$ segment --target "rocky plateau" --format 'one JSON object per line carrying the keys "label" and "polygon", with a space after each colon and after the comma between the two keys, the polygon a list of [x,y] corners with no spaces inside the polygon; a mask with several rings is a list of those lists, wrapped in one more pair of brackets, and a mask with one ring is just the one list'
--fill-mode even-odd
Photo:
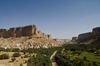
{"label": "rocky plateau", "polygon": [[42,31],[37,31],[37,29],[36,25],[27,25],[29,26],[20,27],[16,27],[8,29],[0,29],[0,47],[7,49],[8,48],[17,48],[21,49],[36,48],[47,48],[52,47],[59,46],[58,43],[51,38],[51,35],[45,35],[47,34],[40,32]]}
{"label": "rocky plateau", "polygon": [[73,37],[71,41],[71,42],[75,42],[81,44],[100,44],[100,27],[95,27],[97,28],[93,28],[92,32],[82,33],[84,34],[79,34],[78,37]]}

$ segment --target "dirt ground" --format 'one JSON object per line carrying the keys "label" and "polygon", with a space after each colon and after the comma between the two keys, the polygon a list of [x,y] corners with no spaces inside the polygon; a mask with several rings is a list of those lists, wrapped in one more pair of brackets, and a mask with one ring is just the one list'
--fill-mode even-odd
{"label": "dirt ground", "polygon": [[[22,55],[19,57],[15,57],[16,59],[13,63],[11,59],[12,57],[13,59],[13,54],[16,52],[0,52],[0,55],[5,53],[8,54],[9,54],[10,58],[8,59],[4,59],[0,60],[0,66],[20,66],[21,62],[23,65],[23,66],[27,66],[28,65],[24,62],[27,60],[29,59],[27,58],[25,58],[21,59],[21,56],[24,56],[22,57],[26,56],[21,52],[19,53]],[[30,55],[28,53],[25,54]],[[31,56],[33,55],[32,53]]]}
{"label": "dirt ground", "polygon": [[55,60],[55,54],[58,52],[56,51],[51,55],[50,59],[52,63],[52,66],[58,66]]}

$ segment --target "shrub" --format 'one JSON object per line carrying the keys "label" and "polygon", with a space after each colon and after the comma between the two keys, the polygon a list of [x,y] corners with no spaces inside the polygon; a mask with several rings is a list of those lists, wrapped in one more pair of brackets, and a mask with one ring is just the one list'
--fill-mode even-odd
{"label": "shrub", "polygon": [[27,63],[27,60],[25,60],[25,63]]}
{"label": "shrub", "polygon": [[15,53],[14,52],[13,57],[19,57],[20,55],[20,53]]}
{"label": "shrub", "polygon": [[26,54],[26,51],[22,52],[25,54]]}
{"label": "shrub", "polygon": [[22,62],[20,65],[21,66],[23,66]]}
{"label": "shrub", "polygon": [[20,52],[20,49],[16,48],[11,51],[13,52]]}
{"label": "shrub", "polygon": [[87,60],[87,57],[86,56],[82,57],[85,59],[83,60]]}
{"label": "shrub", "polygon": [[24,58],[28,58],[30,56],[26,55],[25,54]]}
{"label": "shrub", "polygon": [[5,49],[4,48],[0,48],[0,51],[5,51]]}
{"label": "shrub", "polygon": [[2,54],[1,56],[0,54],[0,59],[9,59],[9,55],[7,54]]}
{"label": "shrub", "polygon": [[21,59],[23,59],[23,56],[21,56]]}
{"label": "shrub", "polygon": [[17,58],[15,58],[10,59],[12,60],[13,63],[16,59]]}

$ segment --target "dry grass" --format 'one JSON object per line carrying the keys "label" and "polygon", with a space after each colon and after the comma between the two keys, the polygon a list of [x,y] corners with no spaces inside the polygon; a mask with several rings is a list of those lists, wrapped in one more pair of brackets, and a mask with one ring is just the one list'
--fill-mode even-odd
{"label": "dry grass", "polygon": [[[8,53],[10,57],[11,58],[7,59],[0,60],[0,66],[20,66],[21,62],[23,65],[23,66],[27,66],[28,65],[24,62],[27,60],[29,59],[27,58],[25,58],[21,59],[21,56],[24,56],[22,57],[26,56],[21,52],[19,53],[22,55],[19,57],[15,57],[16,59],[13,63],[11,59],[12,58],[14,57],[12,55],[16,52],[0,52],[0,55],[6,53],[7,55]],[[34,54],[29,54],[32,56]],[[27,54],[29,55],[28,52]]]}

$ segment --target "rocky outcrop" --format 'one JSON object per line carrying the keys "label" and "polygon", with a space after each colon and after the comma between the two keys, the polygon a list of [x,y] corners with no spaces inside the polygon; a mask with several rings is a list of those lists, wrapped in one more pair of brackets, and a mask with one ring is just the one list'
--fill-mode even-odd
{"label": "rocky outcrop", "polygon": [[30,25],[28,26],[22,27],[21,34],[21,36],[31,36],[35,34],[37,34],[37,29],[35,25]]}
{"label": "rocky outcrop", "polygon": [[66,44],[70,42],[72,40],[68,39],[54,39],[57,43],[62,44]]}
{"label": "rocky outcrop", "polygon": [[8,30],[6,29],[0,29],[0,37],[7,37],[7,34]]}
{"label": "rocky outcrop", "polygon": [[8,37],[16,37],[16,32],[15,34],[16,28],[10,28],[8,31]]}
{"label": "rocky outcrop", "polygon": [[80,41],[80,42],[88,40],[93,36],[91,32],[87,32],[89,33],[84,33],[79,35],[78,37],[78,41]]}
{"label": "rocky outcrop", "polygon": [[92,32],[84,33],[79,35],[78,38],[77,43],[79,43],[90,44],[95,43],[100,40],[100,38],[97,37],[100,37],[100,27],[96,27],[98,28],[93,28]]}
{"label": "rocky outcrop", "polygon": [[30,25],[28,26],[22,27],[18,27],[10,28],[9,30],[5,29],[0,29],[0,37],[7,38],[12,37],[16,37],[29,36],[37,35],[39,37],[43,37],[47,39],[51,39],[51,35],[45,35],[45,33],[40,32],[42,31],[37,31],[37,29],[36,25]]}
{"label": "rocky outcrop", "polygon": [[22,27],[17,27],[15,33],[16,33],[16,37],[20,37],[21,35]]}
{"label": "rocky outcrop", "polygon": [[20,27],[16,27],[8,29],[0,29],[0,47],[5,48],[17,48],[21,49],[36,48],[47,48],[61,46],[60,44],[59,44],[51,38],[51,35],[45,35],[45,33],[40,32],[42,31],[37,31],[37,27],[34,25],[30,25],[28,26]]}
{"label": "rocky outcrop", "polygon": [[95,36],[100,36],[100,27],[96,27],[98,28],[95,28],[92,30],[92,34]]}
{"label": "rocky outcrop", "polygon": [[77,37],[72,37],[72,40],[70,41],[75,41],[79,38]]}

